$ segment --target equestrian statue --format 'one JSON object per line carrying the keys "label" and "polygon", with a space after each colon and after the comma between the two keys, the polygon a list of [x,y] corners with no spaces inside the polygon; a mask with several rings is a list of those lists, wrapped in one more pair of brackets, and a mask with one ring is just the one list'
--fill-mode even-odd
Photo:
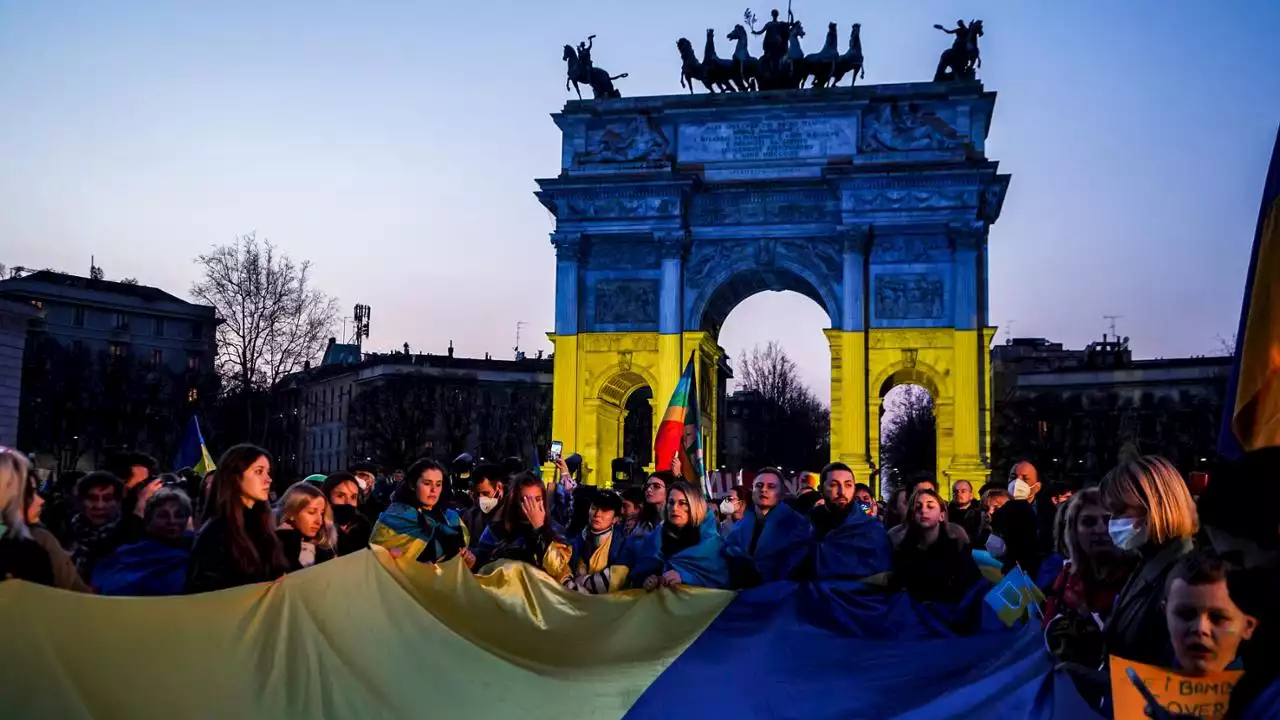
{"label": "equestrian statue", "polygon": [[564,45],[562,58],[567,64],[566,93],[570,88],[571,83],[580,101],[582,97],[579,84],[588,84],[591,88],[594,99],[621,98],[621,93],[614,86],[613,81],[628,77],[628,73],[612,76],[606,71],[593,65],[591,55],[595,35],[591,35],[575,49],[571,44]]}
{"label": "equestrian statue", "polygon": [[952,46],[941,54],[933,82],[971,81],[976,79],[976,69],[982,67],[977,39],[983,36],[983,20],[971,20],[967,26],[961,18],[954,29],[948,29],[935,23],[934,28],[955,36]]}

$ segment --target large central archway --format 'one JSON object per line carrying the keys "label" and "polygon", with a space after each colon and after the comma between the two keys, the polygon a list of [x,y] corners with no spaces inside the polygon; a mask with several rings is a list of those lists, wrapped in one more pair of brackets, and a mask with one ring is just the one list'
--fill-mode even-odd
{"label": "large central archway", "polygon": [[[560,176],[539,181],[538,199],[555,215],[556,291],[554,434],[586,458],[589,482],[603,482],[625,426],[626,393],[646,385],[660,414],[689,356],[697,358],[706,449],[713,464],[724,379],[724,353],[716,339],[727,314],[740,301],[763,290],[792,290],[813,299],[830,317],[827,339],[831,352],[831,454],[865,477],[878,465],[878,420],[883,387],[910,381],[929,386],[937,405],[939,481],[946,488],[953,479],[983,480],[987,472],[989,392],[987,349],[994,331],[986,322],[987,231],[998,216],[1008,180],[983,153],[994,97],[975,82],[830,89],[821,93],[782,92],[571,102],[554,118],[564,134]],[[627,388],[616,403],[600,393],[615,386]]]}

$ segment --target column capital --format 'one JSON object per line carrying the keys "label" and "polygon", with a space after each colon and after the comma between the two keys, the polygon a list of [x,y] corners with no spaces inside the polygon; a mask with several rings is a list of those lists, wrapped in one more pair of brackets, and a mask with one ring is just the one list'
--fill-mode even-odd
{"label": "column capital", "polygon": [[847,253],[866,254],[869,250],[872,231],[872,226],[868,223],[857,223],[859,224],[842,225],[837,232],[837,236],[841,239],[843,252]]}
{"label": "column capital", "polygon": [[551,234],[551,244],[556,248],[557,259],[576,261],[580,259],[583,238],[583,234],[578,232],[557,231]]}
{"label": "column capital", "polygon": [[683,259],[690,245],[690,233],[684,229],[676,230],[662,230],[653,232],[654,241],[658,244],[662,259]]}
{"label": "column capital", "polygon": [[972,222],[955,223],[948,225],[948,235],[956,251],[976,251],[981,249],[987,238],[987,227],[985,223],[980,221],[970,221]]}

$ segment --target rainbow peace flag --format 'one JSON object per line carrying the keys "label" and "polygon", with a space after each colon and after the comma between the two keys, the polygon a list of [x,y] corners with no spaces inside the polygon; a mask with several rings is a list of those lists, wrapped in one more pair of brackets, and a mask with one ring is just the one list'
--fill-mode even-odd
{"label": "rainbow peace flag", "polygon": [[1280,445],[1280,131],[1278,131],[1265,184],[1247,277],[1233,365],[1219,440],[1219,452],[1228,458],[1238,457],[1242,452]]}
{"label": "rainbow peace flag", "polygon": [[706,493],[705,473],[701,443],[695,359],[692,354],[674,392],[656,433],[654,458],[656,469],[660,471],[671,471],[673,458],[679,453],[682,475],[688,481],[699,485]]}

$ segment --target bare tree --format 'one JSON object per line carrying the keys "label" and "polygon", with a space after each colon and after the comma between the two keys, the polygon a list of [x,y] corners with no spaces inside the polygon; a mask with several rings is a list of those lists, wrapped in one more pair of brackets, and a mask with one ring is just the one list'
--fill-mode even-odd
{"label": "bare tree", "polygon": [[883,406],[884,412],[881,425],[881,460],[887,485],[894,489],[905,478],[917,472],[934,472],[936,468],[936,421],[933,410],[933,400],[929,392],[923,387],[908,384],[897,387],[887,394]]}
{"label": "bare tree", "polygon": [[746,461],[754,465],[780,465],[793,468],[816,469],[824,465],[829,455],[829,411],[799,377],[798,368],[778,343],[770,341],[763,348],[759,346],[741,354],[738,365],[740,390],[754,394],[760,410],[753,414],[747,430],[749,450]]}
{"label": "bare tree", "polygon": [[230,393],[243,393],[270,388],[283,377],[302,368],[304,363],[318,356],[333,328],[338,314],[337,301],[311,285],[309,261],[296,264],[286,254],[278,254],[273,244],[248,234],[197,257],[196,262],[203,269],[203,279],[192,287],[191,293],[196,300],[215,307],[220,323],[217,329],[218,369],[224,380],[224,389]]}

